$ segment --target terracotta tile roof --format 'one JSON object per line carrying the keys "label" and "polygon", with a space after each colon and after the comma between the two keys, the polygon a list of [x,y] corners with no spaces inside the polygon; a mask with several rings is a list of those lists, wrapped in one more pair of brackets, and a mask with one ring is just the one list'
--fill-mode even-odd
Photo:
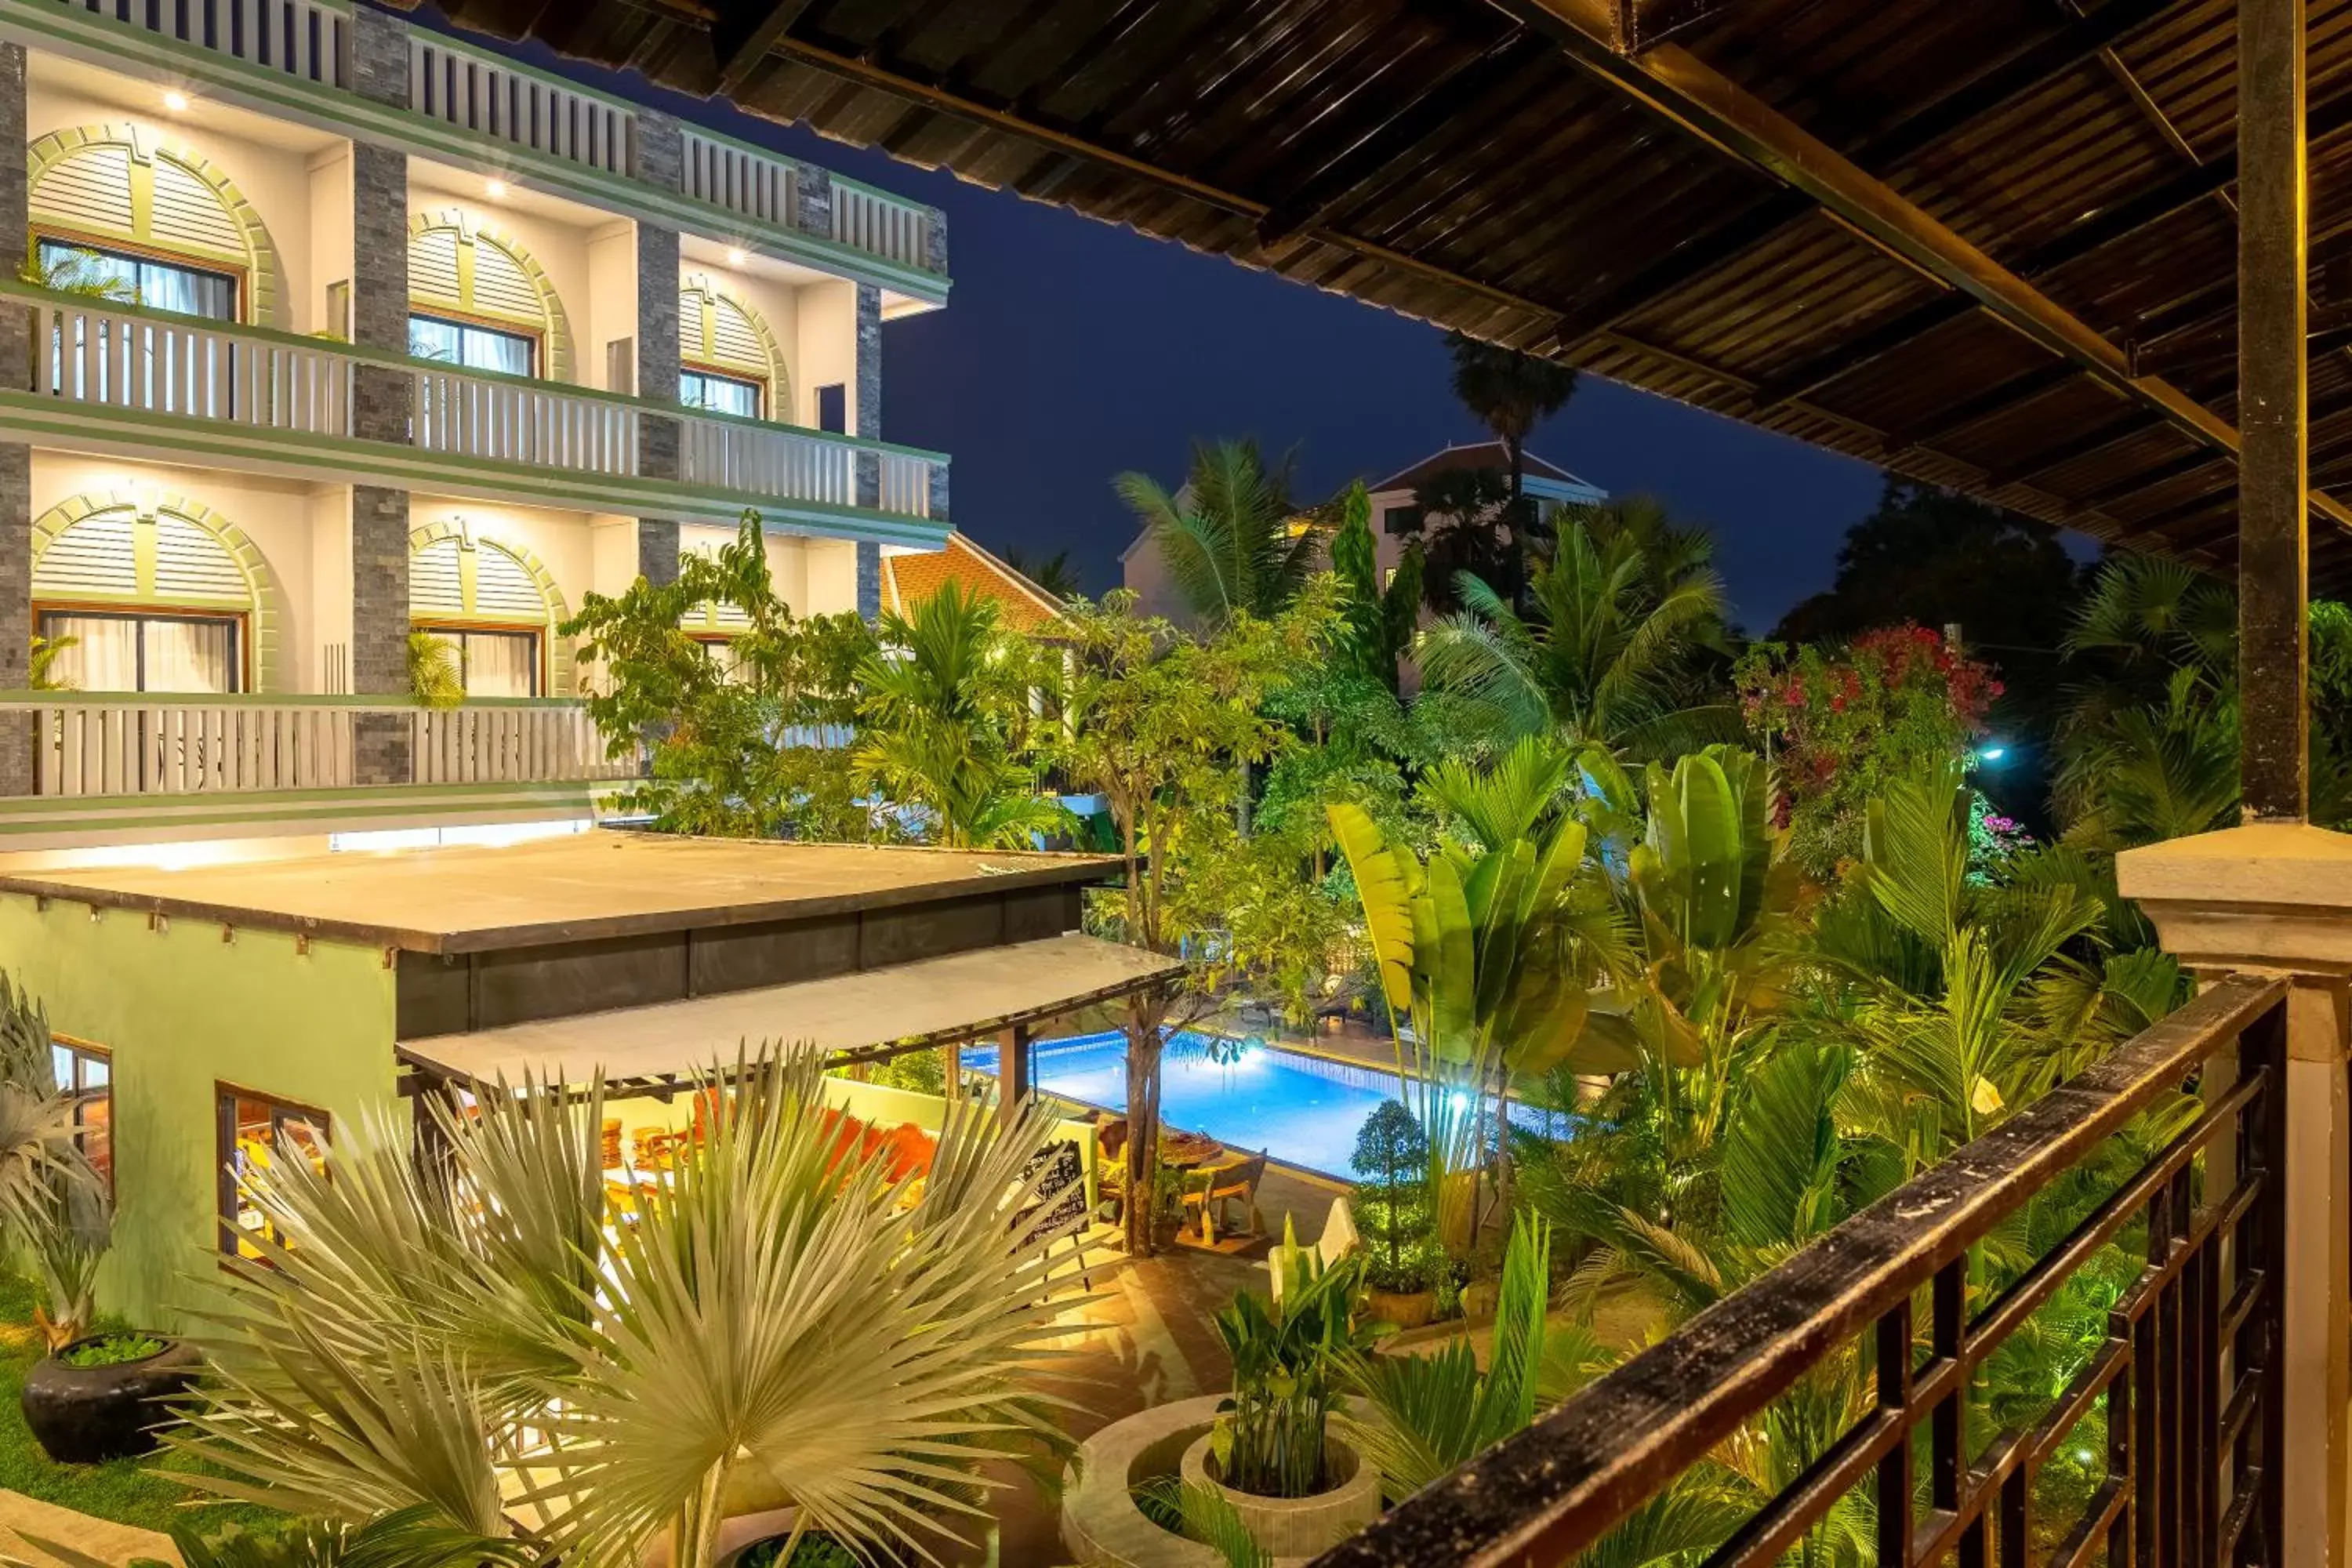
{"label": "terracotta tile roof", "polygon": [[902,616],[909,614],[950,581],[957,582],[967,594],[992,599],[998,605],[1003,625],[1026,633],[1050,632],[1062,617],[1058,604],[1040,587],[960,532],[950,532],[941,552],[885,555],[882,562],[883,606]]}

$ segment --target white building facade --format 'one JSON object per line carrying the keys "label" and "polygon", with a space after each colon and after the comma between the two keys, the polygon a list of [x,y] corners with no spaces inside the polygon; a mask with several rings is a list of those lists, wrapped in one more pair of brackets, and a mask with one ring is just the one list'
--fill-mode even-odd
{"label": "white building facade", "polygon": [[[588,816],[593,792],[634,764],[612,759],[576,707],[582,672],[558,626],[588,595],[675,577],[680,554],[731,536],[746,510],[759,513],[780,593],[800,613],[877,609],[884,552],[939,550],[948,531],[947,458],[879,438],[881,321],[941,306],[950,288],[940,214],[343,1],[0,0],[0,135],[20,139],[26,157],[0,184],[0,231],[26,263],[0,304],[0,849],[378,825]],[[424,711],[408,700],[408,640],[420,630],[451,645],[468,689],[463,709]]]}

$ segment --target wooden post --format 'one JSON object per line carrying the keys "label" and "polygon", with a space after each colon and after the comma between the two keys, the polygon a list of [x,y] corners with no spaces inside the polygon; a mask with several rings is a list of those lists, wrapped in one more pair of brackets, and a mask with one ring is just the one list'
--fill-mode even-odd
{"label": "wooden post", "polygon": [[2306,335],[2305,0],[2239,0],[2239,15],[2240,408],[2239,609],[2243,812],[2247,821],[2305,821],[2308,805],[2306,596],[2308,544]]}
{"label": "wooden post", "polygon": [[961,1090],[961,1064],[962,1042],[951,1042],[939,1048],[944,1064],[943,1098],[950,1104],[959,1103],[962,1097]]}
{"label": "wooden post", "polygon": [[1015,1026],[999,1031],[1000,1058],[1000,1112],[1006,1125],[1010,1126],[1032,1096],[1031,1047],[1034,1030],[1027,1026]]}

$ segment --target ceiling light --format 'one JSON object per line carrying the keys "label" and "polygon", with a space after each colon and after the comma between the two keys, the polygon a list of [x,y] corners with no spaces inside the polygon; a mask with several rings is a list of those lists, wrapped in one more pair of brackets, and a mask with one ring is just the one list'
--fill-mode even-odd
{"label": "ceiling light", "polygon": [[508,187],[502,180],[492,179],[488,182],[486,188],[488,196],[494,200],[503,199],[507,195]]}
{"label": "ceiling light", "polygon": [[185,111],[190,106],[190,99],[184,93],[175,89],[167,91],[163,96],[163,103],[167,110],[173,112]]}
{"label": "ceiling light", "polygon": [[733,247],[727,250],[726,258],[728,265],[740,267],[748,260],[748,254],[742,247]]}

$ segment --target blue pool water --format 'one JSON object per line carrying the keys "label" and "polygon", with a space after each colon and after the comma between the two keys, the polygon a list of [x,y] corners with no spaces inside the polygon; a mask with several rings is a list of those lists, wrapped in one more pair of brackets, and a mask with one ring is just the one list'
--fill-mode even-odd
{"label": "blue pool water", "polygon": [[[1267,1150],[1277,1161],[1346,1178],[1359,1130],[1382,1100],[1398,1097],[1395,1074],[1345,1065],[1254,1043],[1244,1043],[1237,1059],[1224,1063],[1209,1059],[1201,1036],[1179,1035],[1162,1056],[1161,1121],[1169,1127],[1205,1133],[1235,1149]],[[1034,1056],[1037,1089],[1090,1105],[1125,1110],[1125,1038],[1111,1033],[1036,1042]],[[964,1052],[968,1067],[992,1073],[996,1068],[996,1048],[978,1046]]]}

